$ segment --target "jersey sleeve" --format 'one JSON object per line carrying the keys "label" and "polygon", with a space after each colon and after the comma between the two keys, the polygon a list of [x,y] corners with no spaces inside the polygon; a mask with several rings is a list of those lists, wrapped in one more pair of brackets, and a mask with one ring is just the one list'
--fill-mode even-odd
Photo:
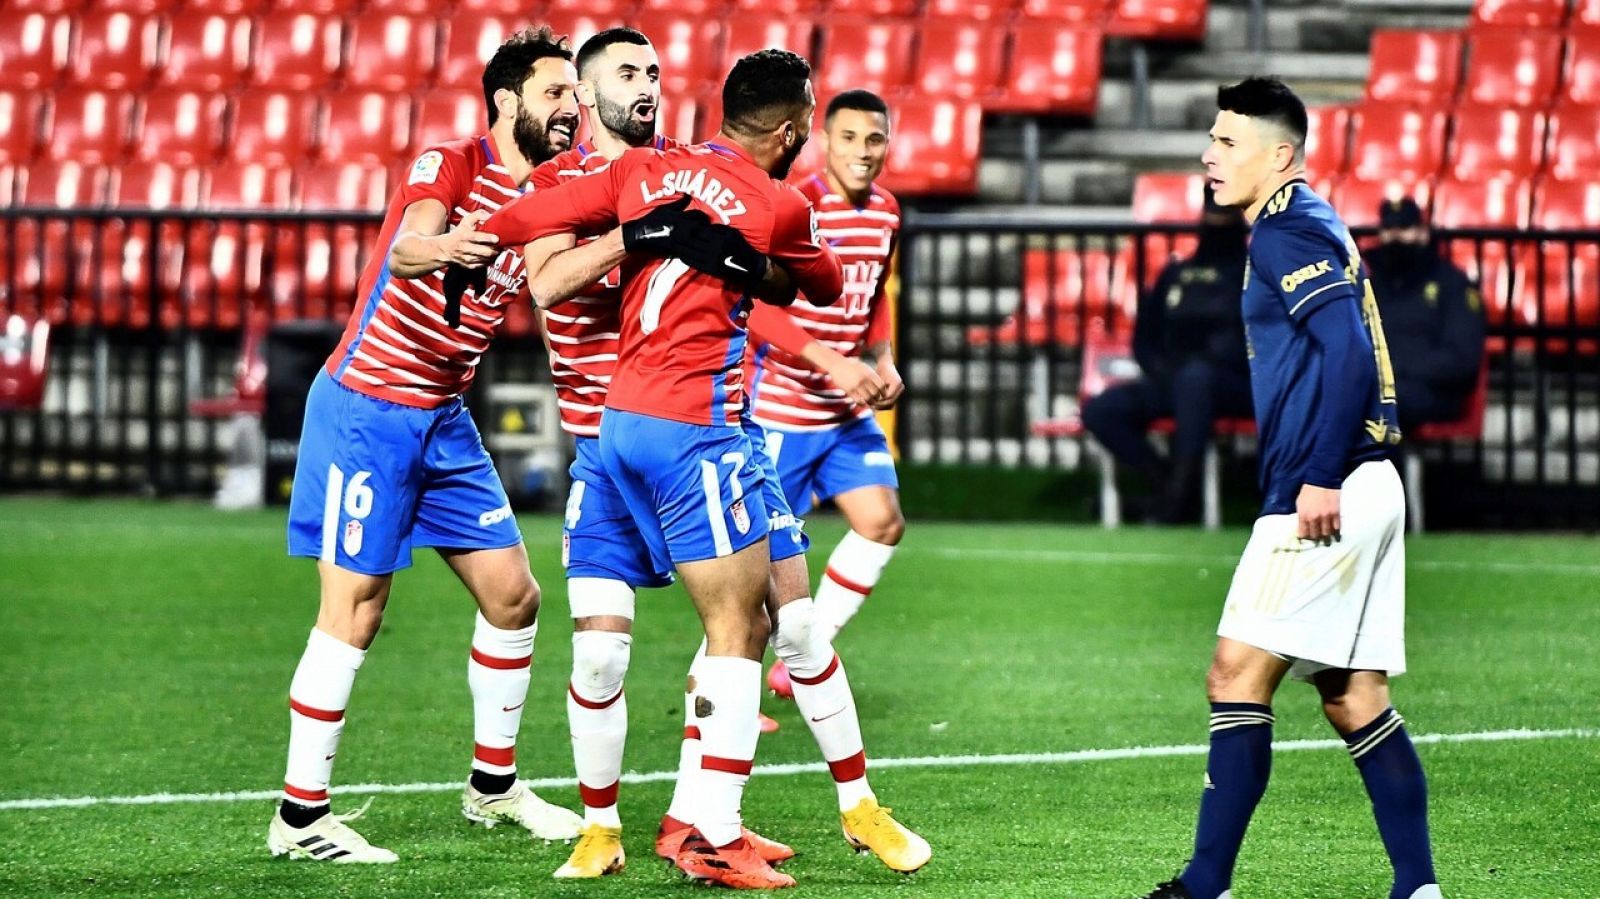
{"label": "jersey sleeve", "polygon": [[405,181],[397,191],[400,209],[426,199],[434,199],[445,206],[448,218],[468,192],[476,174],[465,154],[456,146],[445,145],[429,148],[416,157],[407,171]]}
{"label": "jersey sleeve", "polygon": [[563,156],[558,156],[535,167],[530,177],[529,184],[533,190],[547,190],[558,186],[561,182],[559,174],[563,160]]}
{"label": "jersey sleeve", "polygon": [[638,160],[629,161],[634,151],[630,151],[611,165],[605,172],[568,181],[547,189],[527,192],[502,208],[480,226],[480,230],[498,235],[500,246],[520,246],[549,235],[567,233],[583,236],[599,233],[617,225],[619,186]]}
{"label": "jersey sleeve", "polygon": [[1343,267],[1344,249],[1331,235],[1314,229],[1280,225],[1260,229],[1252,239],[1250,247],[1250,263],[1276,290],[1290,317],[1297,325],[1301,325],[1309,315],[1326,304],[1343,299],[1358,303],[1360,298],[1357,287]]}
{"label": "jersey sleeve", "polygon": [[842,266],[834,251],[818,237],[815,212],[809,201],[795,189],[785,185],[778,188],[774,206],[774,224],[769,256],[787,270],[802,294],[815,305],[831,305],[837,301],[844,287]]}

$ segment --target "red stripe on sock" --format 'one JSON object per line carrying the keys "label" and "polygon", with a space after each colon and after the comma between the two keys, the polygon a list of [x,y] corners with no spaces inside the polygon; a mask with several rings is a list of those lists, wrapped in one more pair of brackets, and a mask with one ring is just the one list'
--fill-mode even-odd
{"label": "red stripe on sock", "polygon": [[299,702],[291,696],[289,700],[290,709],[294,712],[313,719],[326,722],[337,722],[342,720],[345,714],[344,710],[325,710],[309,706]]}
{"label": "red stripe on sock", "polygon": [[686,725],[684,731],[684,739],[688,739],[701,740],[701,731],[697,726],[691,725]]}
{"label": "red stripe on sock", "polygon": [[569,681],[569,696],[582,707],[593,710],[600,710],[608,708],[617,702],[623,694],[622,689],[608,699],[596,702],[589,700],[578,694],[574,686]]}
{"label": "red stripe on sock", "polygon": [[703,770],[718,771],[738,775],[749,775],[753,768],[753,760],[746,760],[732,759],[703,755],[701,766]]}
{"label": "red stripe on sock", "polygon": [[861,779],[866,775],[866,758],[863,750],[847,758],[827,763],[834,780],[839,783],[843,783]]}
{"label": "red stripe on sock", "polygon": [[825,569],[825,576],[833,581],[838,585],[848,590],[859,594],[864,597],[870,596],[873,588],[869,586],[865,586],[846,578],[835,569],[830,566]]}
{"label": "red stripe on sock", "polygon": [[475,744],[474,758],[479,761],[497,766],[510,767],[515,765],[515,746],[500,748],[487,747],[481,744]]}
{"label": "red stripe on sock", "polygon": [[473,661],[485,667],[498,670],[513,670],[531,667],[531,656],[514,659],[497,658],[481,652],[477,648],[472,648],[470,656]]}
{"label": "red stripe on sock", "polygon": [[841,663],[839,656],[835,653],[826,668],[818,675],[814,677],[802,677],[790,669],[790,678],[792,682],[808,686],[815,686],[829,679],[838,669]]}
{"label": "red stripe on sock", "polygon": [[312,803],[320,803],[329,801],[329,795],[326,789],[320,790],[305,790],[294,786],[286,782],[284,786],[284,792],[288,795],[301,802]]}
{"label": "red stripe on sock", "polygon": [[591,808],[604,808],[616,806],[618,799],[619,782],[614,782],[607,787],[595,788],[580,783],[579,788],[581,800],[584,805]]}

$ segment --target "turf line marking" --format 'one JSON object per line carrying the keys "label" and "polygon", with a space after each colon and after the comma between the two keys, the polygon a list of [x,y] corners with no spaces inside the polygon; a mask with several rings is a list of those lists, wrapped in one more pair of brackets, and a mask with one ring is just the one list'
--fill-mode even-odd
{"label": "turf line marking", "polygon": [[[1121,564],[1134,563],[1174,565],[1225,566],[1231,568],[1237,564],[1239,557],[1130,552],[1115,552],[1076,550],[1037,550],[1006,548],[916,547],[902,547],[901,552],[921,553],[955,559],[971,558],[1018,561],[1099,564]],[[1600,575],[1600,564],[1479,560],[1425,560],[1407,559],[1407,569],[1427,571],[1447,571]]]}
{"label": "turf line marking", "polygon": [[[870,769],[963,767],[1009,765],[1042,765],[1206,755],[1210,747],[1204,744],[1195,744],[1064,751],[1060,752],[870,759]],[[0,800],[0,810],[40,810],[107,805],[164,805],[271,800],[282,796],[280,789],[202,793],[160,793],[134,796],[66,797]],[[1517,729],[1466,733],[1412,735],[1413,743],[1423,745],[1566,739],[1600,739],[1600,729],[1574,728],[1554,730]],[[331,788],[330,793],[345,795],[437,793],[460,792],[462,781],[431,783],[342,785]],[[784,776],[828,772],[824,762],[757,765],[753,774],[760,776]],[[1335,739],[1277,741],[1272,745],[1275,752],[1346,749],[1344,741]],[[623,773],[620,781],[631,784],[673,781],[677,771]],[[527,782],[534,788],[574,788],[575,778],[534,778]]]}

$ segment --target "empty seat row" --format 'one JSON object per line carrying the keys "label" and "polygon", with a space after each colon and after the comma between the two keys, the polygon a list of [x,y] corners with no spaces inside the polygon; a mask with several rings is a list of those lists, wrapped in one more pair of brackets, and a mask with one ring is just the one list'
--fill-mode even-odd
{"label": "empty seat row", "polygon": [[1600,0],[1477,0],[1473,8],[1472,21],[1474,25],[1509,26],[1545,28],[1559,27],[1564,24],[1600,26]]}
{"label": "empty seat row", "polygon": [[[1541,108],[1557,101],[1589,103],[1600,102],[1600,27],[1567,31],[1485,28],[1470,32],[1378,29],[1373,35],[1367,97],[1372,100],[1448,106],[1459,96],[1463,102]],[[1462,61],[1464,50],[1467,60],[1463,70]]]}

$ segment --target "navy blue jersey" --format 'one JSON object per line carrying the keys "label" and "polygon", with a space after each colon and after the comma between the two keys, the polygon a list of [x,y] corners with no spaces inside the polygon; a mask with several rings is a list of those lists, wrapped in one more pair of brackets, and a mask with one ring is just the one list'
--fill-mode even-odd
{"label": "navy blue jersey", "polygon": [[1318,310],[1335,303],[1355,304],[1363,324],[1361,361],[1340,377],[1340,389],[1351,391],[1345,398],[1360,397],[1361,421],[1352,420],[1340,477],[1364,462],[1384,458],[1399,439],[1394,378],[1374,293],[1353,239],[1330,205],[1301,180],[1282,187],[1269,201],[1252,230],[1242,305],[1259,437],[1260,484],[1264,494],[1263,515],[1294,513],[1297,495],[1306,480],[1323,422],[1334,404],[1324,397],[1323,351],[1307,329],[1306,320]]}

